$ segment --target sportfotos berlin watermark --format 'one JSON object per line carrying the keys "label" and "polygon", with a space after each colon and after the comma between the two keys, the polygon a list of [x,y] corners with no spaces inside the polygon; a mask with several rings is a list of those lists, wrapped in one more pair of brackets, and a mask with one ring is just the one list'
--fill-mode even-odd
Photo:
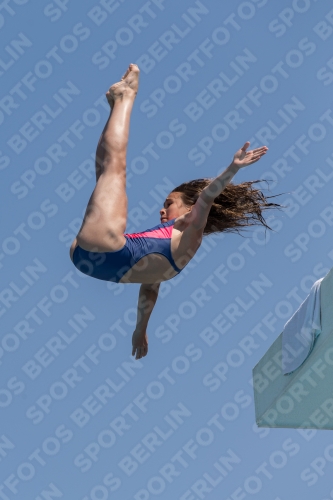
{"label": "sportfotos berlin watermark", "polygon": [[[0,169],[13,218],[5,224],[0,243],[0,271],[4,277],[0,291],[0,315],[4,325],[0,343],[0,364],[5,372],[0,389],[0,409],[4,426],[0,439],[0,460],[4,469],[0,483],[0,499],[27,497],[42,500],[78,495],[81,500],[109,500],[115,497],[148,500],[173,497],[182,500],[244,499],[287,500],[290,493],[285,486],[290,477],[301,498],[333,499],[329,486],[333,449],[320,431],[333,417],[333,397],[327,397],[302,423],[303,427],[281,432],[270,428],[328,381],[333,358],[327,349],[317,362],[307,361],[307,370],[274,404],[265,416],[268,428],[259,428],[255,423],[254,388],[265,393],[280,373],[282,356],[294,357],[292,348],[268,362],[253,381],[252,370],[309,292],[312,284],[329,271],[333,257],[332,247],[324,248],[333,222],[332,200],[321,201],[332,180],[333,152],[326,146],[333,126],[333,109],[328,100],[313,107],[313,95],[328,92],[333,82],[332,54],[327,51],[333,36],[333,10],[318,0],[288,0],[276,8],[266,0],[241,1],[226,8],[201,0],[190,0],[175,10],[164,0],[148,0],[135,5],[123,0],[99,0],[78,11],[72,0],[54,0],[35,7],[36,25],[20,22],[33,6],[28,0],[5,0],[0,3],[0,29],[7,33],[0,57],[0,76],[5,83],[0,101],[0,124],[5,132],[0,153]],[[238,177],[268,180],[270,190],[283,191],[283,213],[265,218],[272,232],[256,227],[241,241],[216,232],[205,239],[180,275],[161,283],[157,305],[149,324],[149,356],[143,360],[132,358],[130,340],[138,315],[137,305],[125,298],[129,288],[113,282],[96,282],[72,266],[68,251],[81,226],[85,211],[84,205],[94,188],[96,153],[90,139],[98,136],[111,111],[104,93],[130,61],[139,64],[142,82],[135,107],[140,143],[132,126],[126,176],[129,204],[126,232],[135,233],[154,225],[167,195],[184,180],[219,175],[225,168],[229,149],[244,133],[253,148],[268,144],[271,154],[252,171],[241,172]],[[285,271],[285,281],[265,257],[273,254]],[[54,252],[63,254],[65,266],[55,275]],[[87,85],[95,72],[101,85],[94,91]],[[290,282],[291,266],[299,266],[301,277]],[[77,65],[85,65],[86,77],[78,80]],[[311,260],[311,254],[322,245],[324,250]],[[39,30],[43,27],[50,35],[50,43]],[[172,172],[165,165],[183,166]],[[253,34],[262,37],[261,47]],[[306,90],[304,74],[312,95]],[[13,433],[14,415],[18,426]],[[298,225],[290,232],[290,222]]]}

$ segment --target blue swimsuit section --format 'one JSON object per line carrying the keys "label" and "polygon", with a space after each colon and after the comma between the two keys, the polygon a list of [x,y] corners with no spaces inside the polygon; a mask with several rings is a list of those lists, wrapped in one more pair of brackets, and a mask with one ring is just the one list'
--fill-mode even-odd
{"label": "blue swimsuit section", "polygon": [[164,255],[169,261],[177,273],[181,272],[174,262],[171,252],[171,237],[175,219],[173,219],[167,222],[157,225],[140,233],[124,234],[126,242],[123,248],[114,252],[91,252],[83,249],[78,245],[73,254],[73,262],[76,268],[87,275],[97,279],[119,283],[121,279],[140,259],[149,254],[155,253]]}

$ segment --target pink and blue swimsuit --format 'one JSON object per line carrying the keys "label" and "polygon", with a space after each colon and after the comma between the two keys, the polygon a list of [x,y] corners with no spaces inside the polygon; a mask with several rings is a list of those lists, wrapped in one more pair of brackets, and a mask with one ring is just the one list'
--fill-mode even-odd
{"label": "pink and blue swimsuit", "polygon": [[97,279],[119,283],[120,280],[140,259],[149,254],[155,253],[164,255],[176,271],[180,274],[181,270],[176,265],[171,253],[171,234],[176,218],[164,223],[162,223],[144,231],[139,233],[124,234],[126,242],[123,248],[114,252],[91,252],[83,249],[78,245],[73,254],[73,264],[83,273]]}

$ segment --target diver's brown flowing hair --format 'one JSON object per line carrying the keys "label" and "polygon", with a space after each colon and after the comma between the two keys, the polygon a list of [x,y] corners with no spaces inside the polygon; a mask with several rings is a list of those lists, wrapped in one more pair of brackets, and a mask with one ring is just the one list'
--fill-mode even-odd
{"label": "diver's brown flowing hair", "polygon": [[[281,209],[283,205],[272,203],[267,203],[267,199],[276,196],[271,196],[265,197],[263,193],[258,189],[252,189],[252,184],[263,181],[268,182],[264,179],[260,179],[253,181],[245,182],[238,184],[229,183],[218,196],[214,199],[203,234],[208,235],[217,232],[235,232],[240,233],[238,228],[260,224],[273,231],[267,224],[262,215],[263,210],[274,208]],[[189,207],[195,204],[202,190],[211,183],[213,179],[206,178],[185,182],[175,188],[172,192],[179,192],[184,205]]]}

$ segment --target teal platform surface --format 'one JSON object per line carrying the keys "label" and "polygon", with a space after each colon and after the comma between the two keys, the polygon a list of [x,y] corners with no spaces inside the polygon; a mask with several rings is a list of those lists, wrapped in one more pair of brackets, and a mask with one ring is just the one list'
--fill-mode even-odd
{"label": "teal platform surface", "polygon": [[253,369],[253,381],[256,423],[259,427],[333,429],[333,267],[322,281],[320,289],[321,319],[322,330],[316,341],[313,349],[309,356],[303,364],[291,374],[284,375],[282,369],[282,357],[291,353],[282,353],[282,332]]}

